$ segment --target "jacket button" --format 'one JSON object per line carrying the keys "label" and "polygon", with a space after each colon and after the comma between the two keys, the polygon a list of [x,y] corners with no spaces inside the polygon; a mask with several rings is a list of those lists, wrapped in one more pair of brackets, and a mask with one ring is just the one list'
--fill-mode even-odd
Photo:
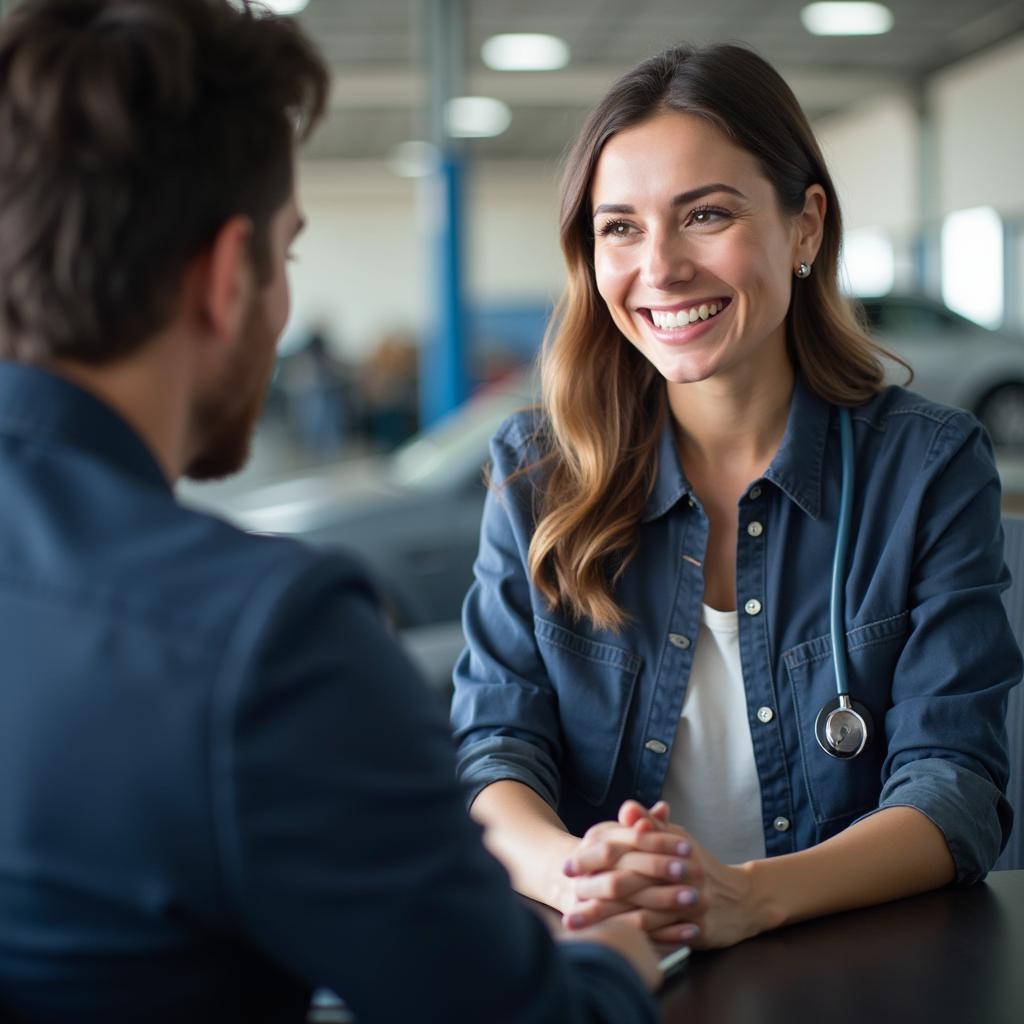
{"label": "jacket button", "polygon": [[689,637],[679,634],[669,633],[668,638],[671,644],[680,649],[685,650],[689,648],[691,644]]}
{"label": "jacket button", "polygon": [[764,724],[770,723],[774,717],[774,712],[770,707],[764,706],[759,708],[756,714],[759,721]]}
{"label": "jacket button", "polygon": [[744,608],[746,613],[751,616],[756,616],[761,612],[762,608],[761,602],[756,599],[751,599],[746,602]]}
{"label": "jacket button", "polygon": [[762,492],[762,491],[759,485],[754,485],[749,492],[749,497],[751,500],[755,500],[759,498]]}
{"label": "jacket button", "polygon": [[789,819],[783,816],[779,816],[774,819],[773,824],[774,829],[779,832],[784,832],[788,831],[790,827],[790,823]]}
{"label": "jacket button", "polygon": [[763,525],[758,521],[753,521],[748,524],[747,529],[748,535],[754,538],[760,537],[763,532]]}
{"label": "jacket button", "polygon": [[660,741],[653,739],[647,741],[645,744],[645,748],[650,751],[657,754],[663,754],[667,752],[667,746]]}

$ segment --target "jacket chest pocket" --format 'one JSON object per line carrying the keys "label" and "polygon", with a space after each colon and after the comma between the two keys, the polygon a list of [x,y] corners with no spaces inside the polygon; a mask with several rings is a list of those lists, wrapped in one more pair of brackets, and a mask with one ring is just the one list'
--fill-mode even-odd
{"label": "jacket chest pocket", "polygon": [[594,806],[602,804],[607,796],[619,755],[633,693],[641,665],[641,658],[626,649],[590,639],[544,619],[535,618],[535,631],[552,685],[557,695],[562,737],[562,762],[563,784]]}
{"label": "jacket chest pocket", "polygon": [[886,754],[885,715],[891,703],[892,680],[909,626],[908,611],[853,629],[846,634],[849,693],[852,699],[868,707],[874,726],[868,746],[856,757],[845,761],[824,753],[815,737],[815,723],[821,708],[838,694],[830,636],[820,636],[783,653],[797,722],[802,762],[810,804],[822,838],[839,830],[858,816],[876,807],[881,787],[881,773]]}

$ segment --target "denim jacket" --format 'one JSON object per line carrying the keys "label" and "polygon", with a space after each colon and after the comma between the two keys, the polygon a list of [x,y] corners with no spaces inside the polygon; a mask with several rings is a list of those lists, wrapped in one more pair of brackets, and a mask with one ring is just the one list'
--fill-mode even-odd
{"label": "denim jacket", "polygon": [[[749,724],[761,790],[766,854],[771,857],[813,846],[881,807],[903,805],[920,809],[945,835],[960,881],[976,881],[992,867],[1009,834],[1013,815],[1004,795],[1008,772],[1004,719],[1008,692],[1021,677],[1022,661],[1000,598],[1010,579],[1003,557],[999,483],[988,438],[972,415],[927,401],[902,388],[889,388],[852,411],[855,448],[854,516],[845,586],[849,689],[874,718],[875,737],[857,759],[837,761],[818,748],[814,728],[819,709],[836,694],[829,624],[829,590],[840,490],[839,422],[834,409],[797,379],[783,443],[763,476],[749,485],[739,503],[736,580],[740,648]],[[615,815],[622,800],[632,797],[648,805],[660,798],[693,661],[701,607],[708,518],[681,469],[670,426],[661,435],[657,477],[639,527],[639,549],[614,591],[631,620],[618,634],[550,608],[529,580],[526,562],[541,471],[505,479],[538,459],[538,412],[522,412],[506,421],[491,443],[494,482],[484,513],[479,553],[462,617],[468,644],[456,667],[452,712],[462,777],[471,796],[500,778],[521,781],[547,800],[574,834]]]}

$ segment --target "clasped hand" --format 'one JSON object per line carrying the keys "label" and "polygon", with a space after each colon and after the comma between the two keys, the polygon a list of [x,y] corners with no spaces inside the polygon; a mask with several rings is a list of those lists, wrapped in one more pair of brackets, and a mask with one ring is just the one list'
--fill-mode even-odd
{"label": "clasped hand", "polygon": [[741,866],[724,865],[699,846],[682,828],[668,821],[669,806],[661,801],[649,810],[635,801],[625,801],[616,822],[602,822],[589,829],[562,870],[570,880],[573,902],[564,915],[564,926],[575,931],[619,914],[649,935],[654,942],[691,945],[704,948],[727,946],[757,933],[750,907],[751,886],[749,872]]}

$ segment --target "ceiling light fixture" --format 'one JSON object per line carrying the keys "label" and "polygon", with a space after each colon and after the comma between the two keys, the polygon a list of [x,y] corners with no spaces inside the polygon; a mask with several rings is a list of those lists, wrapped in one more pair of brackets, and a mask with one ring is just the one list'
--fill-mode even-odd
{"label": "ceiling light fixture", "polygon": [[308,6],[309,0],[261,0],[274,14],[281,15],[293,15],[299,13]]}
{"label": "ceiling light fixture", "polygon": [[887,33],[892,27],[894,19],[892,11],[884,4],[872,2],[854,2],[816,2],[808,4],[801,12],[801,20],[807,31],[816,35],[831,36],[877,35]]}
{"label": "ceiling light fixture", "polygon": [[483,138],[501,135],[508,127],[511,121],[511,112],[506,103],[494,98],[474,96],[462,96],[449,100],[446,109],[446,123],[448,135],[457,138]]}
{"label": "ceiling light fixture", "polygon": [[480,53],[485,65],[494,70],[505,71],[532,71],[555,70],[564,68],[570,61],[570,48],[564,40],[548,34],[522,33],[511,33],[492,36],[484,42]]}

